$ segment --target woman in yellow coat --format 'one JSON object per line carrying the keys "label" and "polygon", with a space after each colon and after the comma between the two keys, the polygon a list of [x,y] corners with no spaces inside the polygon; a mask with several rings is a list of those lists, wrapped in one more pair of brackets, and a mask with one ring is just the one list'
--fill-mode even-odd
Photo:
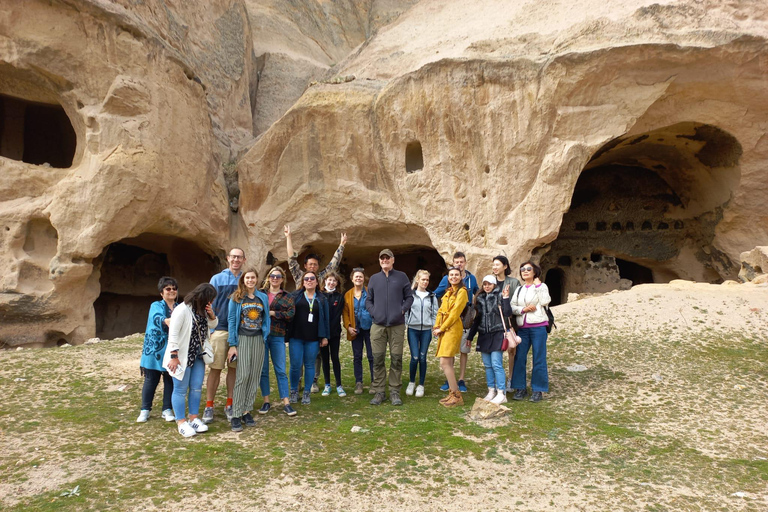
{"label": "woman in yellow coat", "polygon": [[438,337],[437,351],[436,356],[440,358],[440,365],[449,384],[449,395],[441,400],[441,404],[447,407],[463,405],[463,399],[456,380],[454,369],[455,356],[460,353],[460,346],[463,330],[461,315],[468,301],[466,288],[462,279],[460,269],[453,267],[448,271],[448,281],[450,286],[444,296],[436,318],[433,334]]}

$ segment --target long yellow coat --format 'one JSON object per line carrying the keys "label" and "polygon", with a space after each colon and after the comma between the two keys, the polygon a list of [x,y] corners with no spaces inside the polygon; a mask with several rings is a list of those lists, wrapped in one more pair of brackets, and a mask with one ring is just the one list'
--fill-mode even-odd
{"label": "long yellow coat", "polygon": [[457,290],[452,285],[443,297],[442,303],[438,311],[434,327],[439,328],[441,332],[438,337],[437,353],[436,357],[454,357],[459,354],[463,328],[460,316],[468,302],[468,295],[465,287],[462,287]]}

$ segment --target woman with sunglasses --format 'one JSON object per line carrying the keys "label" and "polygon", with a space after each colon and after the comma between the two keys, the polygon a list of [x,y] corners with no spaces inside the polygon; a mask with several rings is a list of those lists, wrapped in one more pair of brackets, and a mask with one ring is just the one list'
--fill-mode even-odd
{"label": "woman with sunglasses", "polygon": [[164,276],[158,281],[158,289],[162,299],[152,303],[150,307],[140,363],[140,371],[144,378],[142,393],[142,404],[140,414],[136,421],[140,423],[146,422],[149,418],[156,390],[162,377],[164,388],[162,418],[169,422],[174,421],[171,398],[173,390],[172,378],[162,366],[162,360],[167,345],[170,320],[171,315],[177,303],[178,287],[177,281],[172,277]]}
{"label": "woman with sunglasses", "polygon": [[367,295],[367,289],[364,285],[366,279],[364,268],[358,267],[353,269],[350,277],[354,286],[344,296],[344,309],[342,314],[343,324],[347,331],[347,339],[351,342],[353,354],[353,366],[356,383],[354,393],[363,394],[363,369],[362,365],[363,347],[365,347],[371,377],[373,381],[373,356],[370,335],[372,324],[372,318],[365,306]]}
{"label": "woman with sunglasses", "polygon": [[533,356],[531,383],[532,394],[529,401],[537,402],[542,400],[542,392],[549,392],[546,354],[547,331],[548,319],[545,308],[551,301],[547,285],[540,282],[541,268],[530,260],[521,265],[520,274],[523,281],[523,285],[513,292],[506,289],[502,292],[505,304],[509,304],[509,309],[505,308],[505,315],[513,314],[517,315],[516,320],[518,327],[517,334],[522,340],[517,348],[514,359],[514,367],[512,376],[513,400],[523,400],[527,394],[526,381],[526,368],[528,351],[532,348]]}
{"label": "woman with sunglasses", "polygon": [[269,303],[270,327],[270,332],[266,339],[266,351],[261,376],[260,387],[264,402],[259,410],[259,414],[267,414],[271,409],[270,396],[269,367],[270,356],[276,377],[280,399],[283,403],[283,410],[289,417],[297,414],[289,402],[289,388],[286,370],[286,354],[285,339],[288,323],[294,318],[295,308],[293,297],[282,288],[285,278],[285,273],[281,267],[273,267],[269,272],[267,278],[264,283],[262,291],[267,295]]}
{"label": "woman with sunglasses", "polygon": [[315,371],[315,360],[320,346],[328,345],[329,327],[329,310],[327,301],[317,288],[318,282],[316,272],[306,271],[302,278],[302,287],[293,294],[295,309],[294,317],[288,328],[290,367],[290,386],[289,403],[296,403],[298,399],[298,390],[301,373],[302,363],[304,367],[304,378],[305,386],[301,401],[302,405],[310,405],[310,386],[314,379]]}

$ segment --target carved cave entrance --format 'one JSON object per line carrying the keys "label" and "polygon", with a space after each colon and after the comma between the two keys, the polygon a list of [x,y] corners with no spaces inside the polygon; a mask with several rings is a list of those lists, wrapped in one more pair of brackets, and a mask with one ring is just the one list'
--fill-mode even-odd
{"label": "carved cave entrance", "polygon": [[77,143],[76,133],[64,109],[59,105],[32,102],[17,98],[0,94],[0,156],[37,165],[47,164],[55,168],[68,168],[72,166]]}
{"label": "carved cave entrance", "polygon": [[743,150],[734,137],[714,126],[690,122],[666,127],[639,135],[619,138],[608,143],[591,158],[576,183],[570,208],[563,218],[560,233],[540,260],[546,278],[560,288],[561,300],[566,301],[568,293],[600,293],[644,283],[664,283],[677,278],[705,282],[720,282],[737,271],[732,262],[712,245],[716,226],[740,178],[738,162]]}
{"label": "carved cave entrance", "polygon": [[200,283],[208,282],[212,276],[223,268],[219,259],[206,252],[193,242],[179,238],[150,234],[143,234],[136,238],[124,239],[107,246],[95,265],[100,264],[100,295],[94,304],[96,323],[96,336],[107,339],[145,332],[149,304],[161,298],[156,286],[161,276],[175,277],[179,284],[179,300]]}

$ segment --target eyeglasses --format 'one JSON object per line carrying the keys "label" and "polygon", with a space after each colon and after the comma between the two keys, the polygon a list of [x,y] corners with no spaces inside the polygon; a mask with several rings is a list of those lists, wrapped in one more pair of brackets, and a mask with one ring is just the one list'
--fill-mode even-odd
{"label": "eyeglasses", "polygon": [[164,288],[164,291],[177,291],[177,287],[171,287],[169,286]]}
{"label": "eyeglasses", "polygon": [[229,258],[235,260],[243,260],[245,259],[244,256],[236,255],[229,255]]}
{"label": "eyeglasses", "polygon": [[307,282],[307,281],[311,282],[316,280],[316,277],[313,276],[303,277],[303,281]]}
{"label": "eyeglasses", "polygon": [[270,274],[269,277],[271,279],[282,279],[283,276],[280,274]]}
{"label": "eyeglasses", "polygon": [[520,267],[521,272],[528,272],[533,271],[533,267],[530,266]]}
{"label": "eyeglasses", "polygon": [[389,260],[390,258],[389,256],[385,255],[384,256],[380,256],[379,259],[382,260]]}

